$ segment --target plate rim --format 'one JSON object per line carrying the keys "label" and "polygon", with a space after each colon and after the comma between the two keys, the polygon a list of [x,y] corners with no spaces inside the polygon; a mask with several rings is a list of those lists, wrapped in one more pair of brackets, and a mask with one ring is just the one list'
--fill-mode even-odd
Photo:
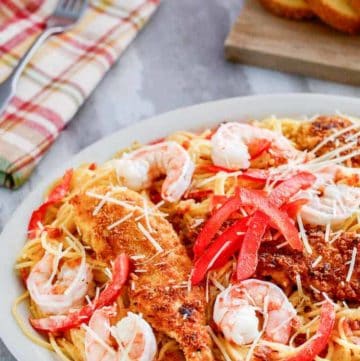
{"label": "plate rim", "polygon": [[[109,144],[110,148],[114,147],[112,154],[116,152],[114,145],[117,140],[137,131],[143,132],[152,126],[159,126],[163,128],[155,130],[157,134],[168,134],[174,130],[183,128],[188,129],[187,124],[191,123],[189,117],[198,116],[194,123],[198,129],[203,125],[211,125],[226,120],[226,111],[233,112],[241,106],[251,103],[250,108],[260,104],[266,104],[263,111],[270,115],[272,114],[265,109],[287,109],[292,103],[300,107],[300,103],[305,102],[308,107],[316,109],[328,108],[334,104],[333,114],[340,109],[336,109],[337,104],[347,109],[358,109],[356,113],[350,115],[360,115],[360,99],[355,97],[313,93],[280,93],[276,94],[265,94],[228,98],[198,104],[180,108],[151,117],[120,129],[113,134],[104,137],[89,145],[66,161],[60,164],[50,171],[26,197],[16,209],[4,227],[0,235],[0,243],[9,247],[9,256],[4,252],[0,252],[0,262],[3,266],[0,269],[0,337],[11,354],[19,361],[25,361],[29,359],[29,352],[32,352],[42,360],[50,360],[54,359],[51,353],[32,343],[22,332],[13,318],[9,304],[4,280],[10,282],[11,278],[16,280],[12,288],[8,290],[8,294],[20,288],[20,282],[13,271],[16,253],[15,249],[22,246],[26,232],[26,224],[31,210],[37,206],[47,185],[62,174],[66,168],[80,165],[88,155],[105,145]],[[176,119],[182,117],[186,119],[184,127],[174,124]],[[20,221],[24,229],[20,230],[16,226]],[[9,240],[14,235],[14,246]],[[144,138],[151,139],[151,136],[141,136]],[[135,141],[134,137],[128,141]],[[119,145],[118,149],[124,146]]]}

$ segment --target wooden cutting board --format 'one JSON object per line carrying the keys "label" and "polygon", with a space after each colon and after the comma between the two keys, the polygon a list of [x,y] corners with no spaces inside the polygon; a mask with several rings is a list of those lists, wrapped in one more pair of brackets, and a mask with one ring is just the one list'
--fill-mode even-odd
{"label": "wooden cutting board", "polygon": [[225,55],[228,60],[294,73],[355,85],[360,85],[360,36],[351,36],[340,33],[315,20],[311,21],[300,22],[283,19],[275,16],[263,9],[257,0],[248,0],[225,42]]}

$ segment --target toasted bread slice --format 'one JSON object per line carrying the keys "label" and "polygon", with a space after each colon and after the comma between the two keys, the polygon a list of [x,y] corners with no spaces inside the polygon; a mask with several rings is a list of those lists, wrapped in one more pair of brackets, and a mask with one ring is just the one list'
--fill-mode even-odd
{"label": "toasted bread slice", "polygon": [[351,5],[349,0],[307,0],[309,5],[316,15],[329,25],[334,28],[347,33],[354,34],[360,32],[360,15]]}
{"label": "toasted bread slice", "polygon": [[354,9],[356,11],[360,14],[360,0],[350,0],[350,3],[351,5]]}
{"label": "toasted bread slice", "polygon": [[274,14],[283,17],[291,19],[300,20],[310,18],[314,16],[313,12],[305,0],[260,0],[260,3],[268,10]]}

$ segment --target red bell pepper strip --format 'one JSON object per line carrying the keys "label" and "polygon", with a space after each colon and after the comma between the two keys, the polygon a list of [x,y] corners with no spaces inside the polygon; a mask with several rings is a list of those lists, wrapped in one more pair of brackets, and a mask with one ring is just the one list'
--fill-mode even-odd
{"label": "red bell pepper strip", "polygon": [[36,330],[44,332],[63,332],[79,326],[83,323],[87,323],[95,310],[111,304],[114,302],[119,295],[123,286],[128,278],[129,270],[129,259],[125,254],[121,254],[114,260],[113,271],[113,277],[106,287],[100,294],[97,300],[94,300],[93,304],[88,304],[80,309],[70,313],[67,315],[56,315],[38,319],[34,319],[30,318],[30,323]]}
{"label": "red bell pepper strip", "polygon": [[268,221],[268,217],[258,210],[252,217],[248,224],[248,228],[244,237],[241,248],[239,253],[237,265],[236,276],[237,280],[243,280],[251,277],[255,270],[258,262],[258,251],[265,232],[267,227]]}
{"label": "red bell pepper strip", "polygon": [[336,315],[335,308],[334,304],[327,300],[322,306],[320,316],[320,321],[319,327],[316,333],[307,341],[296,349],[295,354],[285,359],[285,361],[313,361],[317,355],[318,355],[324,350],[327,345],[332,331],[334,327]]}
{"label": "red bell pepper strip", "polygon": [[73,170],[69,168],[66,172],[62,180],[50,193],[47,199],[47,201],[40,206],[33,212],[28,225],[28,232],[29,238],[33,238],[36,234],[36,232],[39,228],[39,223],[42,223],[45,217],[47,211],[50,206],[55,204],[63,199],[69,191],[73,174]]}
{"label": "red bell pepper strip", "polygon": [[226,264],[228,260],[236,251],[240,249],[243,236],[238,234],[246,231],[249,217],[244,217],[236,222],[222,233],[204,252],[197,260],[194,265],[191,276],[191,281],[193,285],[199,284],[204,278],[207,272],[207,271],[221,267]]}
{"label": "red bell pepper strip", "polygon": [[270,141],[266,139],[254,139],[254,140],[249,143],[251,144],[248,144],[248,149],[251,159],[252,160],[253,160],[259,157],[261,154],[269,149],[271,145],[271,141]]}
{"label": "red bell pepper strip", "polygon": [[[268,170],[260,169],[248,169],[238,176],[241,180],[241,178],[254,181],[265,182],[270,176],[270,174]],[[212,173],[216,173],[222,171],[228,173],[234,172],[234,170],[228,169],[224,167],[218,166],[211,164],[213,165],[209,165],[201,166],[204,170],[209,172]]]}
{"label": "red bell pepper strip", "polygon": [[[244,238],[241,249],[239,253],[237,271],[237,280],[243,280],[252,276],[256,269],[258,261],[258,253],[263,236],[269,223],[278,227],[279,223],[268,214],[265,217],[264,213],[259,210],[253,216],[249,223],[249,228]],[[279,207],[300,190],[308,188],[315,182],[316,178],[309,173],[301,172],[285,181],[276,187],[271,193],[269,197],[269,205],[273,205],[273,209],[278,210],[274,207]],[[287,223],[292,225],[291,229],[292,244],[281,229],[280,230],[291,245],[296,249],[302,249],[302,244],[299,238],[298,233],[295,227],[291,222],[289,217],[286,215]],[[282,209],[279,213],[285,214],[286,210]],[[295,206],[299,207],[299,201]],[[259,194],[255,193],[258,198]],[[286,220],[284,216],[282,220]]]}
{"label": "red bell pepper strip", "polygon": [[290,218],[295,219],[299,213],[301,209],[305,204],[309,203],[309,200],[307,199],[297,199],[297,200],[290,202],[286,204],[281,207],[281,210],[285,211],[289,216]]}
{"label": "red bell pepper strip", "polygon": [[211,201],[211,211],[213,215],[213,212],[220,208],[220,206],[224,205],[229,199],[229,197],[222,195],[213,195]]}
{"label": "red bell pepper strip", "polygon": [[316,179],[316,177],[310,173],[306,172],[299,172],[299,173],[284,181],[275,188],[271,193],[269,199],[274,205],[278,207],[288,201],[290,197],[294,195],[302,189],[306,189],[312,186]]}
{"label": "red bell pepper strip", "polygon": [[267,198],[252,190],[242,188],[239,193],[239,197],[242,205],[252,206],[267,216],[268,216],[269,220],[274,224],[293,248],[298,250],[302,250],[303,246],[298,235],[298,231],[286,213],[280,210]]}
{"label": "red bell pepper strip", "polygon": [[65,172],[65,173],[62,180],[50,193],[47,200],[49,202],[56,202],[61,200],[65,197],[69,190],[73,174],[73,170],[71,169],[70,169]]}
{"label": "red bell pepper strip", "polygon": [[198,259],[205,250],[210,243],[213,238],[219,230],[224,222],[228,219],[231,214],[239,209],[241,205],[240,197],[236,195],[232,197],[220,208],[217,211],[205,224],[198,236],[195,242],[194,247],[194,251],[195,259]]}

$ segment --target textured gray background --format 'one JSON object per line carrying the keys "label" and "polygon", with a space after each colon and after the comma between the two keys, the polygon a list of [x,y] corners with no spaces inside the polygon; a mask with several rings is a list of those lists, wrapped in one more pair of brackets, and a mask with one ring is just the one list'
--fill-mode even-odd
{"label": "textured gray background", "polygon": [[[28,183],[16,192],[0,189],[0,232],[15,209],[29,192],[51,170],[61,162],[95,141],[121,128],[153,115],[173,109],[211,100],[251,94],[287,92],[315,92],[359,96],[360,92],[357,88],[245,66],[230,64],[225,61],[223,55],[223,46],[224,40],[242,5],[242,0],[165,0],[157,13],[150,23],[107,75],[94,93],[88,100],[48,153],[37,169]],[[0,340],[0,361],[14,360]]]}

